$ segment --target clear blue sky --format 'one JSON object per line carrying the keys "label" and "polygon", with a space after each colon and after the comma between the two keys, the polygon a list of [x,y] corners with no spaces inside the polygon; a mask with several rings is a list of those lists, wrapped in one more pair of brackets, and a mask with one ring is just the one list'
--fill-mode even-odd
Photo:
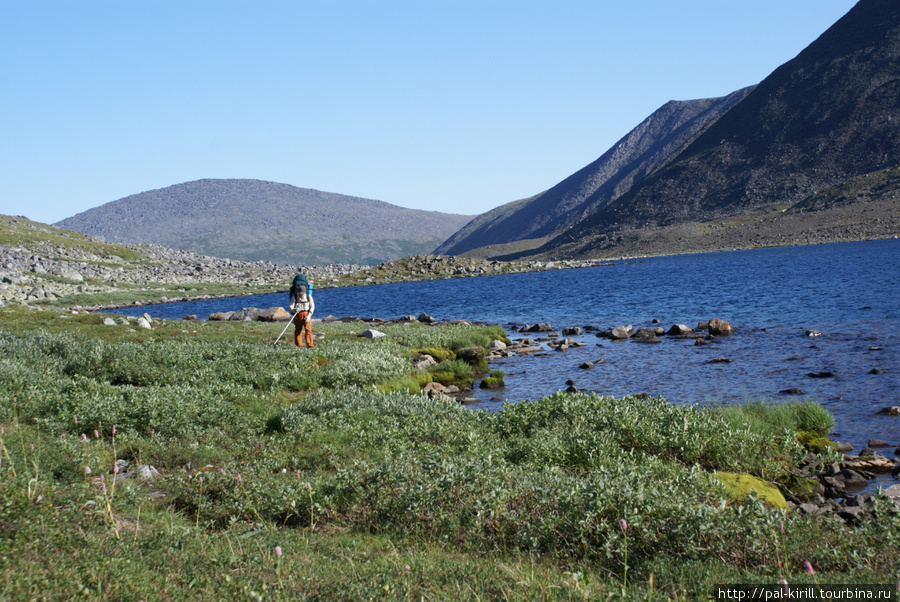
{"label": "clear blue sky", "polygon": [[291,0],[287,1],[169,0],[0,0],[0,212],[51,223],[128,195],[201,178],[253,178],[382,200],[399,206],[473,215],[546,189],[594,160],[665,101],[719,96],[758,82],[809,44],[853,6],[856,0]]}

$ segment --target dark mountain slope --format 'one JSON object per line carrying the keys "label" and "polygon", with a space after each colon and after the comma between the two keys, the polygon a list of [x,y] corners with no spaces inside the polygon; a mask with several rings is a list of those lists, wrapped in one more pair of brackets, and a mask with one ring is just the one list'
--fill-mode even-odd
{"label": "dark mountain slope", "polygon": [[598,159],[550,189],[531,198],[506,204],[476,218],[437,249],[435,253],[460,254],[476,248],[532,239],[542,239],[559,234],[606,206],[662,164],[674,152],[681,148],[748,93],[753,88],[746,88],[721,98],[668,102],[631,131]]}
{"label": "dark mountain slope", "polygon": [[379,201],[324,192],[265,181],[233,179],[204,179],[138,194],[114,201],[63,220],[56,225],[119,243],[153,243],[207,255],[247,260],[267,260],[280,263],[300,264],[352,263],[372,264],[429,251],[472,218],[467,216],[407,209]]}
{"label": "dark mountain slope", "polygon": [[613,203],[535,252],[549,256],[583,256],[614,247],[623,232],[723,219],[774,206],[788,207],[847,179],[900,165],[900,3],[896,0],[861,0],[852,10],[791,61],[780,67],[666,165]]}

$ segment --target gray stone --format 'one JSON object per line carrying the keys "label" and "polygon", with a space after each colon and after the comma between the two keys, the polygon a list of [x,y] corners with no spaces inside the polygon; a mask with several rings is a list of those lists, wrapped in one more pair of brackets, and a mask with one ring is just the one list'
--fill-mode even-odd
{"label": "gray stone", "polygon": [[291,320],[291,314],[286,311],[283,307],[272,307],[267,309],[260,311],[256,319],[260,321],[272,322],[277,321],[285,322]]}
{"label": "gray stone", "polygon": [[415,368],[420,371],[427,370],[431,366],[437,365],[439,363],[430,355],[425,354],[421,359],[414,364]]}
{"label": "gray stone", "polygon": [[872,448],[876,448],[889,447],[891,444],[883,440],[874,438],[868,440],[868,447]]}
{"label": "gray stone", "polygon": [[805,336],[810,337],[820,337],[824,335],[819,331],[811,329],[805,331]]}
{"label": "gray stone", "polygon": [[710,335],[721,336],[727,336],[733,334],[732,326],[726,321],[718,318],[714,318],[708,322],[708,331]]}
{"label": "gray stone", "polygon": [[864,487],[868,484],[868,480],[854,470],[845,469],[836,474],[834,478],[840,480],[845,488],[850,489],[856,489]]}
{"label": "gray stone", "polygon": [[693,333],[693,330],[687,326],[682,324],[674,324],[667,332],[668,335],[677,336],[681,335],[685,335]]}
{"label": "gray stone", "polygon": [[610,338],[617,340],[624,340],[629,338],[631,327],[629,326],[621,326],[613,328],[610,332]]}
{"label": "gray stone", "polygon": [[799,513],[807,515],[814,516],[820,513],[820,508],[818,505],[811,503],[803,503],[798,507]]}
{"label": "gray stone", "polygon": [[884,495],[900,503],[900,484],[896,485],[892,485],[883,491]]}
{"label": "gray stone", "polygon": [[569,328],[564,328],[562,332],[563,336],[577,336],[583,334],[583,330],[579,327],[567,327]]}
{"label": "gray stone", "polygon": [[892,416],[900,416],[900,406],[890,406],[882,409],[877,412],[878,414]]}
{"label": "gray stone", "polygon": [[116,325],[115,319],[108,317],[103,320],[103,325],[109,326],[113,326]]}
{"label": "gray stone", "polygon": [[380,331],[373,329],[368,329],[363,332],[361,336],[370,339],[375,339],[380,338],[386,336],[386,334]]}
{"label": "gray stone", "polygon": [[233,313],[229,319],[232,321],[255,321],[261,312],[260,309],[253,307],[247,307]]}
{"label": "gray stone", "polygon": [[147,329],[152,329],[152,327],[150,323],[143,317],[142,317],[140,318],[139,318],[136,324],[139,327]]}
{"label": "gray stone", "polygon": [[507,349],[507,345],[503,341],[497,340],[493,340],[488,344],[488,349],[492,351],[501,351]]}

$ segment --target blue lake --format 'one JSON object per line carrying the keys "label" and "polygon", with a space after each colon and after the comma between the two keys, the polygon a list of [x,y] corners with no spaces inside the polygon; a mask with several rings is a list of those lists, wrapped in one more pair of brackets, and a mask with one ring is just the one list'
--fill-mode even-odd
{"label": "blue lake", "polygon": [[[853,444],[858,452],[871,437],[886,440],[893,446],[879,451],[889,456],[900,443],[900,417],[877,415],[879,409],[900,404],[900,239],[878,241],[696,254],[621,261],[590,268],[383,285],[315,290],[316,317],[345,316],[392,318],[424,312],[439,320],[461,319],[503,324],[514,339],[523,336],[511,330],[514,325],[548,322],[557,330],[570,326],[596,326],[602,329],[621,325],[650,326],[655,318],[664,329],[678,322],[693,327],[716,316],[732,323],[736,333],[705,346],[663,337],[661,344],[617,343],[588,334],[574,338],[587,346],[537,357],[513,357],[495,363],[507,373],[505,390],[475,393],[488,411],[501,407],[492,397],[515,401],[531,399],[565,388],[566,379],[574,380],[578,388],[618,396],[634,393],[660,394],[674,403],[730,402],[789,398],[779,392],[792,387],[827,407],[837,418],[836,439]],[[178,319],[193,313],[205,318],[211,312],[287,305],[287,293],[128,308],[118,313]],[[824,336],[809,339],[804,333],[811,328],[822,332]],[[580,363],[602,361],[590,370],[579,369]],[[833,377],[811,378],[809,373],[832,372]],[[722,356],[731,362],[709,363]]]}

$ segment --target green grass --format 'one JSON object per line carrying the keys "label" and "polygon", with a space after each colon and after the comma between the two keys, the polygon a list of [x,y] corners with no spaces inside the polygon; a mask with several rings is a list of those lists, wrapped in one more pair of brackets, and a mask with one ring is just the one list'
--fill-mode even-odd
{"label": "green grass", "polygon": [[[361,339],[362,324],[336,322],[316,328],[325,335],[314,351],[271,345],[282,326],[277,324],[164,322],[152,331],[100,326],[98,316],[18,309],[0,313],[0,598],[9,599],[488,599],[706,598],[715,583],[812,583],[802,563],[813,562],[819,582],[896,583],[900,558],[900,515],[882,501],[876,514],[856,527],[772,509],[754,494],[735,501],[715,476],[720,471],[749,475],[770,483],[788,472],[807,455],[792,433],[822,423],[821,408],[785,410],[751,404],[744,415],[732,409],[673,405],[664,400],[561,393],[488,414],[392,387],[404,381],[417,388],[428,376],[411,368],[417,350],[465,348],[501,335],[495,329],[469,326],[384,325],[384,339]],[[126,481],[112,486],[115,461],[153,465],[162,476],[152,482]]]}
{"label": "green grass", "polygon": [[14,217],[0,214],[0,246],[33,248],[40,247],[52,248],[61,246],[90,253],[101,258],[118,258],[124,261],[142,261],[146,259],[142,254],[122,246],[118,245],[93,241],[79,233],[46,225],[38,222],[34,222],[23,217]]}

